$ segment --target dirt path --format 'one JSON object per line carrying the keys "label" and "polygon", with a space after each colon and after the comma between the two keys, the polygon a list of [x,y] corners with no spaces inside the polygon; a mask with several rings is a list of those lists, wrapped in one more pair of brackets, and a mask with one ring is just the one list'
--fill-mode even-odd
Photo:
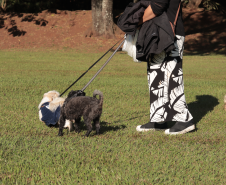
{"label": "dirt path", "polygon": [[[117,32],[115,39],[107,39],[100,37],[92,38],[85,38],[84,34],[92,22],[91,11],[84,11],[80,10],[76,11],[61,11],[57,10],[52,12],[44,11],[38,14],[6,14],[0,15],[0,49],[10,49],[14,48],[19,49],[33,49],[37,50],[56,49],[69,49],[71,48],[79,51],[88,52],[94,52],[105,51],[118,40],[124,36],[123,32]],[[194,54],[198,52],[205,53],[209,53],[213,52],[220,53],[226,53],[226,16],[224,16],[215,12],[194,12],[184,9],[184,16],[185,30],[187,35],[186,38],[185,48],[187,53]]]}

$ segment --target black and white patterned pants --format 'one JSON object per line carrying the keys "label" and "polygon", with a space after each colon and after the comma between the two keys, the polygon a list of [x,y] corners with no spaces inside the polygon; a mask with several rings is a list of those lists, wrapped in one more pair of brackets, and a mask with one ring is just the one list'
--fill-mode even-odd
{"label": "black and white patterned pants", "polygon": [[148,62],[148,75],[147,73],[150,96],[150,121],[153,122],[176,121],[184,122],[189,121],[193,118],[191,114],[188,109],[185,98],[184,91],[184,87],[182,65],[182,61],[184,45],[184,37],[176,35],[175,44],[176,49],[174,50],[167,56],[165,52],[155,55],[150,58],[150,62]]}

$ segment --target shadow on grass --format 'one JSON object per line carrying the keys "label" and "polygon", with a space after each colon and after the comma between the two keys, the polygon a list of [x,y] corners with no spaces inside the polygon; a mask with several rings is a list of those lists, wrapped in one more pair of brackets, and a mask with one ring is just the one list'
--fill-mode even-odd
{"label": "shadow on grass", "polygon": [[[201,50],[197,51],[194,51],[190,52],[189,50],[185,50],[183,56],[206,56],[221,55],[225,55],[226,52],[224,51],[214,51],[210,49],[211,50],[205,51],[199,51]],[[222,47],[221,47],[222,49],[224,48]]]}
{"label": "shadow on grass", "polygon": [[145,115],[139,116],[138,116],[126,119],[122,120],[114,121],[114,123],[118,123],[122,122],[129,121],[139,118],[141,118],[145,116],[148,116],[150,114],[145,114],[146,112],[143,114]]}
{"label": "shadow on grass", "polygon": [[[100,134],[102,134],[106,132],[115,131],[126,128],[126,127],[127,126],[123,125],[109,126],[112,124],[107,122],[102,121],[100,124]],[[81,130],[82,131],[86,131],[87,129],[85,124],[82,120],[79,126]],[[49,128],[53,129],[57,129],[58,131],[59,127],[58,125],[56,126],[50,126]],[[66,127],[64,130],[64,134],[68,135],[69,133],[68,129]],[[93,125],[93,131],[95,131],[95,125]],[[72,132],[74,132],[73,130]]]}
{"label": "shadow on grass", "polygon": [[[219,102],[217,98],[210,95],[200,95],[196,96],[196,101],[192,102],[188,104],[188,108],[193,117],[194,122],[196,125],[196,130],[190,132],[194,132],[198,130],[197,125],[198,122],[209,112],[213,111],[214,107],[218,105],[219,103]],[[173,126],[176,123],[174,122],[168,122],[168,126],[169,128]]]}
{"label": "shadow on grass", "polygon": [[123,125],[110,126],[111,123],[105,122],[104,121],[100,123],[101,127],[100,128],[100,134],[102,134],[106,132],[113,131],[115,131],[126,128],[126,127],[127,126]]}
{"label": "shadow on grass", "polygon": [[197,101],[193,102],[192,102],[188,104],[189,110],[194,118],[194,123],[198,123],[207,113],[213,111],[214,107],[218,105],[219,103],[218,99],[217,98],[210,95],[200,95],[196,96]]}

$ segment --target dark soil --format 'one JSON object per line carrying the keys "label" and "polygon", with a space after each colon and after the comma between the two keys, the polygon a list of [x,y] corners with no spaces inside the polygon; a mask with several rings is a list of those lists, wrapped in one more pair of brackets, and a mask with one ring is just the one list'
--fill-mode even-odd
{"label": "dark soil", "polygon": [[[124,33],[118,29],[116,29],[116,34],[114,39],[107,39],[103,37],[94,37],[88,38],[84,36],[86,31],[90,27],[92,19],[91,12],[87,10],[67,11],[58,10],[50,11],[46,10],[38,14],[10,13],[0,14],[0,49],[33,49],[37,50],[56,49],[72,49],[85,52],[96,52],[105,51],[111,47],[116,42],[123,37]],[[226,15],[211,11],[207,12],[200,10],[195,11],[187,9],[183,9],[183,13],[186,36],[185,47],[185,52],[189,54],[204,54],[215,53],[226,54]],[[117,16],[118,14],[120,11],[117,11]]]}

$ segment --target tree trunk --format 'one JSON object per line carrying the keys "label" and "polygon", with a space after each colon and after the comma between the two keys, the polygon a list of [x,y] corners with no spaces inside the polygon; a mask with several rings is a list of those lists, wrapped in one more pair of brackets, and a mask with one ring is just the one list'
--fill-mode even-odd
{"label": "tree trunk", "polygon": [[192,9],[196,9],[199,8],[200,3],[201,5],[202,0],[189,0],[187,7]]}
{"label": "tree trunk", "polygon": [[92,5],[91,3],[92,9],[92,25],[90,28],[85,34],[86,37],[97,36],[105,36],[106,38],[110,38],[114,37],[113,24],[114,24],[113,21],[113,0],[92,0]]}
{"label": "tree trunk", "polygon": [[1,3],[1,8],[4,12],[6,9],[6,1],[8,0],[2,0]]}
{"label": "tree trunk", "polygon": [[102,4],[102,15],[104,19],[103,22],[104,23],[103,27],[104,31],[104,35],[108,38],[114,37],[113,24],[114,24],[113,21],[113,0],[101,0],[103,1]]}

